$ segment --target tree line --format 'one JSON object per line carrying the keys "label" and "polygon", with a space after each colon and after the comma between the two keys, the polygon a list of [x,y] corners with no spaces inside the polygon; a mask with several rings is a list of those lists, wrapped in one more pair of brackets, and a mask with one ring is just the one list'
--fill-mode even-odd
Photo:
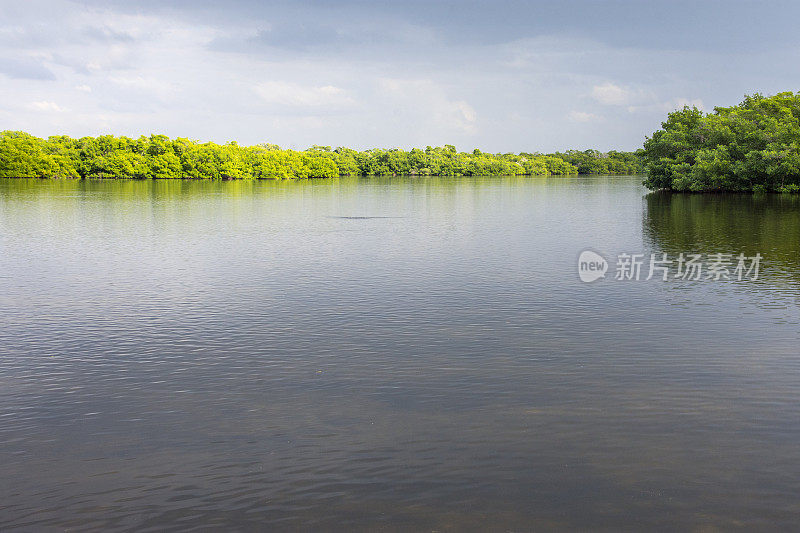
{"label": "tree line", "polygon": [[771,97],[756,94],[746,97],[740,104],[730,107],[716,107],[712,113],[705,114],[693,106],[671,113],[660,129],[645,141],[642,154],[648,175],[645,185],[653,189],[706,192],[729,191],[751,191],[800,192],[800,93],[784,92]]}
{"label": "tree line", "polygon": [[586,173],[635,173],[644,170],[635,153],[614,151],[605,153],[594,150],[558,152],[553,154],[529,153],[489,154],[476,149],[471,152],[458,152],[454,146],[401,149],[374,149],[359,151],[343,147],[315,146],[303,151],[284,149],[272,144],[241,146],[234,141],[222,145],[210,142],[203,143],[183,138],[171,139],[163,135],[142,136],[138,139],[108,135],[75,139],[65,136],[53,136],[43,139],[18,131],[2,131],[0,135],[0,177],[174,179],[278,179],[321,178],[351,175],[370,176],[412,175],[459,176],[484,175],[556,175]]}

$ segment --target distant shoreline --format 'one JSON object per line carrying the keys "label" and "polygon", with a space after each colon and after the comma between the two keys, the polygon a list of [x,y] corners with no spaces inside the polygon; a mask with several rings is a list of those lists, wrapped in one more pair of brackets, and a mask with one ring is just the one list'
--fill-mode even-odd
{"label": "distant shoreline", "polygon": [[272,144],[241,146],[234,142],[221,145],[214,143],[202,143],[184,138],[171,139],[163,135],[142,136],[136,139],[109,135],[76,139],[65,136],[53,136],[43,139],[18,131],[2,131],[0,135],[0,177],[26,176],[39,178],[172,179],[292,179],[336,177],[349,175],[370,176],[418,175],[422,176],[541,175],[637,173],[644,169],[637,153],[612,151],[605,153],[594,150],[557,152],[549,154],[521,152],[517,153],[485,153],[476,148],[470,152],[458,152],[454,146],[401,149],[372,149],[360,151],[343,147],[315,146],[303,151],[284,149]]}
{"label": "distant shoreline", "polygon": [[[470,175],[435,175],[395,174],[393,175],[344,175],[328,177],[312,177],[286,179],[266,177],[262,178],[204,178],[182,177],[173,178],[131,177],[124,176],[120,177],[67,177],[47,176],[43,177],[33,176],[0,176],[0,179],[15,180],[66,181],[135,181],[139,182],[154,181],[174,181],[209,182],[214,181],[237,182],[265,182],[311,180],[323,180],[347,178],[466,178],[514,177],[521,178],[531,178],[536,177],[543,178],[557,176],[550,174],[492,174]],[[644,173],[623,172],[619,173],[573,173],[556,175],[562,177],[573,177],[582,176],[586,177],[597,176],[638,176],[644,178],[648,175]]]}

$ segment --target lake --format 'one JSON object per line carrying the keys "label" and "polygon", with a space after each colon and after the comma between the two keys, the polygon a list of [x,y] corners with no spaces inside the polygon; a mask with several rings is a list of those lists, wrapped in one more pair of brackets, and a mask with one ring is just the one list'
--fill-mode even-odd
{"label": "lake", "polygon": [[[0,530],[255,530],[440,531],[793,529],[800,520],[800,200],[797,195],[692,195],[648,193],[637,176],[574,176],[570,177],[356,178],[286,182],[0,180]],[[647,278],[650,254],[761,254],[758,277],[712,279]],[[606,277],[587,284],[578,277],[578,255],[588,248],[609,261]],[[644,254],[641,279],[614,279],[620,254]]]}

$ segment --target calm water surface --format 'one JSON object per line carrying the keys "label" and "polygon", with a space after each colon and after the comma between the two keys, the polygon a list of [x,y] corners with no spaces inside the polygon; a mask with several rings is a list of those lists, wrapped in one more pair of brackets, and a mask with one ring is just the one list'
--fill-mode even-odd
{"label": "calm water surface", "polygon": [[[455,530],[679,530],[791,529],[800,521],[800,198],[784,195],[649,195],[636,176],[559,178],[345,179],[279,183],[0,180],[0,530]],[[613,281],[617,253],[761,253],[765,258],[757,281]],[[613,261],[607,279],[586,285],[577,278],[576,256],[589,247]]]}

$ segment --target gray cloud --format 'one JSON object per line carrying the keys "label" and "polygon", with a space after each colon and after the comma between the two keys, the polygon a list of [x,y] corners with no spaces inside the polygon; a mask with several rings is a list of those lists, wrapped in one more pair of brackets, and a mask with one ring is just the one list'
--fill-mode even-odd
{"label": "gray cloud", "polygon": [[217,38],[208,44],[208,49],[223,52],[264,54],[271,48],[282,49],[295,52],[305,52],[320,47],[329,47],[341,45],[344,41],[343,37],[333,28],[324,26],[312,27],[305,25],[292,26],[280,24],[275,29],[259,30],[253,34],[241,36],[226,36]]}
{"label": "gray cloud", "polygon": [[[183,0],[168,2],[157,0],[83,0],[83,4],[93,6],[114,5],[116,9],[128,12],[156,12],[172,17],[181,17],[193,23],[214,23],[224,25],[237,25],[243,21],[262,22],[279,21],[282,26],[297,27],[300,35],[314,41],[314,35],[304,35],[304,24],[312,23],[311,27],[323,26],[322,20],[332,27],[359,24],[363,27],[374,27],[376,31],[392,32],[395,24],[431,28],[448,44],[493,45],[546,35],[578,36],[616,47],[632,47],[651,50],[690,50],[750,52],[768,50],[780,43],[800,42],[796,29],[797,3],[793,0],[771,0],[760,2],[745,0],[677,0],[645,3],[635,0],[494,0],[490,2],[474,0],[308,0],[274,1],[244,0],[221,3],[214,0]],[[289,42],[296,39],[291,35],[284,35]]]}
{"label": "gray cloud", "polygon": [[91,41],[108,44],[113,43],[132,43],[136,40],[134,36],[124,31],[119,31],[106,27],[96,27],[90,26],[85,28],[84,28],[81,34]]}
{"label": "gray cloud", "polygon": [[8,126],[41,135],[114,133],[132,135],[154,132],[220,141],[236,139],[243,143],[269,141],[286,146],[330,145],[399,146],[454,143],[461,148],[479,147],[488,151],[543,151],[572,148],[635,149],[672,108],[687,102],[710,106],[735,104],[744,93],[790,90],[800,87],[800,75],[791,68],[800,58],[800,38],[793,29],[800,7],[794,2],[685,1],[655,3],[615,0],[565,0],[557,2],[498,0],[494,2],[336,0],[289,1],[33,0],[0,4],[0,44],[4,49],[0,70],[6,77],[0,89],[0,109]]}
{"label": "gray cloud", "polygon": [[0,57],[0,73],[1,73],[11,78],[20,79],[51,81],[56,79],[54,73],[46,67],[39,61],[32,59],[17,59]]}

